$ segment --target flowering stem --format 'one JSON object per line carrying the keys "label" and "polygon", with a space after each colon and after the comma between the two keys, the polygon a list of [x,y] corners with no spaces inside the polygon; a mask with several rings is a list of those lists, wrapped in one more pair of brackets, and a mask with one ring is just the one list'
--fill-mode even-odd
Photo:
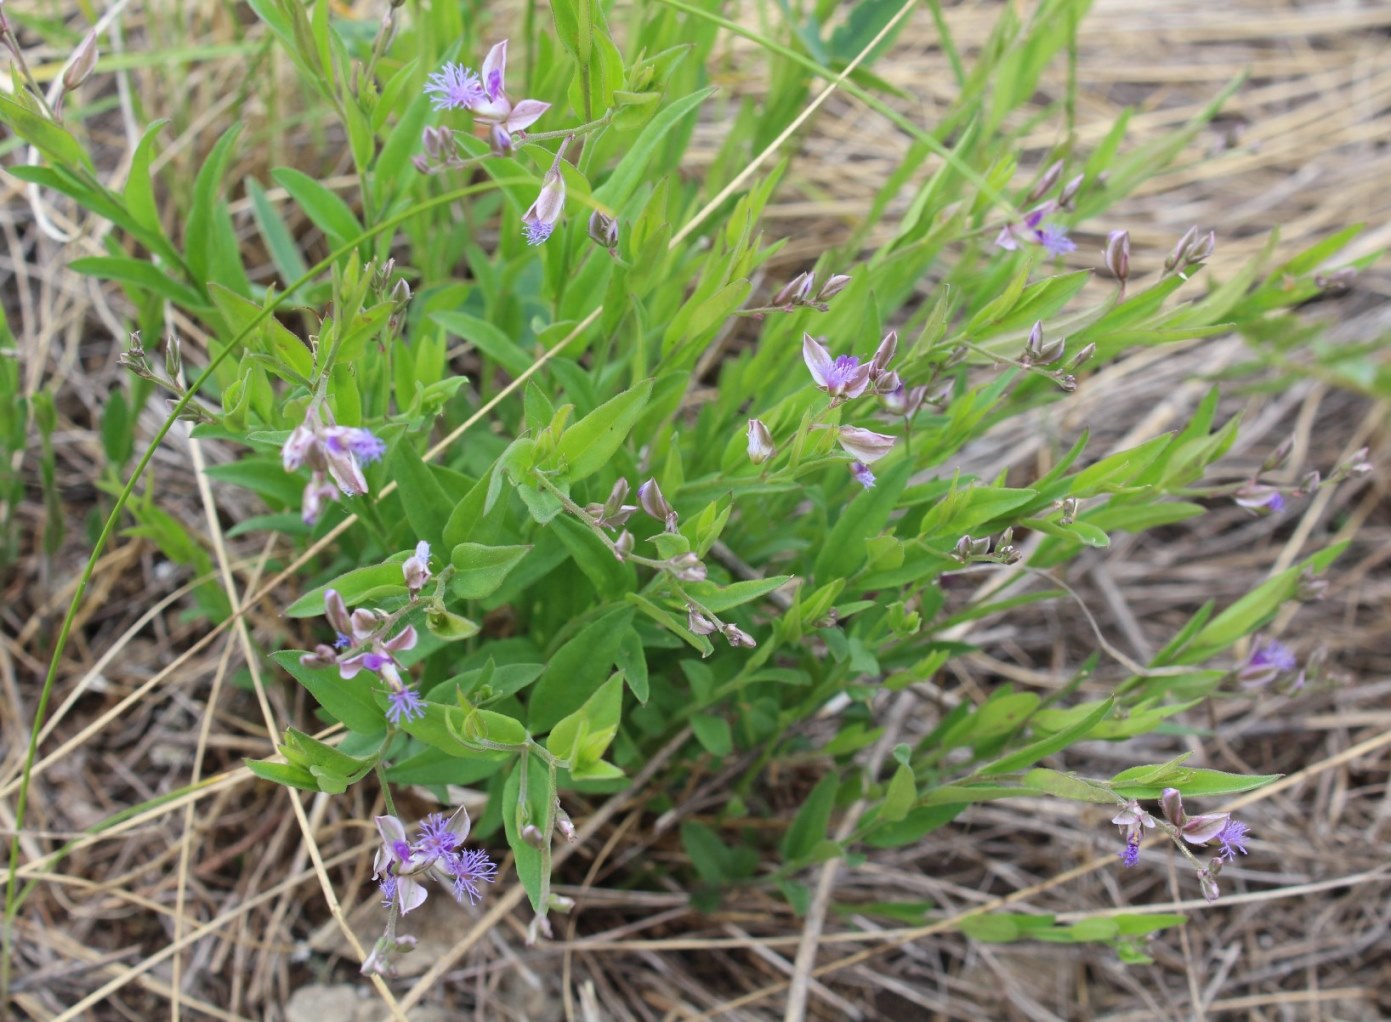
{"label": "flowering stem", "polygon": [[380,783],[387,815],[394,816],[398,815],[388,781],[385,774],[380,758],[374,765],[374,771]]}
{"label": "flowering stem", "polygon": [[611,122],[613,114],[609,111],[599,118],[591,120],[574,127],[544,132],[525,132],[522,140],[523,144],[590,134],[606,126]]}

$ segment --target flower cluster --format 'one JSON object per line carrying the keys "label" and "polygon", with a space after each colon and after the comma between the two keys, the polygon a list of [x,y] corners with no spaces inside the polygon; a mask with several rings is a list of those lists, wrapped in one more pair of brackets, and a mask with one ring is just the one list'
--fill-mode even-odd
{"label": "flower cluster", "polygon": [[397,908],[401,914],[411,912],[426,900],[429,892],[422,881],[428,878],[449,885],[456,901],[477,904],[483,899],[480,884],[494,882],[497,868],[486,852],[462,847],[472,826],[466,809],[461,806],[448,818],[442,813],[433,813],[420,822],[415,841],[408,841],[406,828],[398,818],[389,814],[374,818],[382,841],[374,861],[373,873],[380,886],[384,906]]}
{"label": "flower cluster", "polygon": [[[389,635],[396,618],[368,608],[359,608],[349,613],[342,597],[335,589],[324,592],[325,616],[337,635],[334,645],[321,644],[312,652],[301,657],[301,663],[310,667],[337,666],[341,678],[348,680],[365,670],[380,677],[386,685],[388,702],[387,719],[394,725],[425,716],[425,703],[415,688],[402,679],[397,654],[410,650],[417,644],[417,632],[409,624],[394,635]],[[428,562],[428,545],[422,543],[417,548],[416,559]],[[408,586],[414,572],[418,578],[419,565],[405,568]]]}
{"label": "flower cluster", "polygon": [[[1221,851],[1204,866],[1199,865],[1196,872],[1205,897],[1209,901],[1214,901],[1219,895],[1216,879],[1223,865],[1234,860],[1237,854],[1247,855],[1246,839],[1249,829],[1245,823],[1235,819],[1227,812],[1190,815],[1184,810],[1180,790],[1166,787],[1162,792],[1160,801],[1164,816],[1170,826],[1166,828],[1174,838],[1198,847],[1218,845]],[[1139,860],[1139,847],[1145,830],[1156,827],[1156,820],[1132,798],[1111,821],[1120,827],[1125,837],[1125,847],[1120,854],[1124,867],[1133,867]]]}
{"label": "flower cluster", "polygon": [[1076,245],[1068,236],[1065,227],[1047,220],[1047,216],[1058,208],[1058,202],[1050,200],[1037,206],[1026,214],[1022,222],[1005,224],[994,241],[997,247],[1011,251],[1018,249],[1021,242],[1038,245],[1053,256],[1060,256],[1075,251]]}
{"label": "flower cluster", "polygon": [[308,524],[316,523],[326,502],[333,499],[340,493],[348,496],[365,494],[369,489],[361,467],[381,458],[386,449],[386,444],[367,429],[325,424],[316,408],[312,406],[303,423],[290,434],[282,447],[282,461],[286,472],[295,472],[304,465],[310,466],[311,476],[302,498],[302,518]]}
{"label": "flower cluster", "polygon": [[818,290],[813,272],[807,271],[795,277],[775,293],[767,309],[789,312],[802,308],[812,308],[822,312],[829,311],[828,300],[843,291],[849,284],[852,278],[844,274],[830,275]]}
{"label": "flower cluster", "polygon": [[[883,338],[870,360],[864,363],[855,355],[843,355],[833,358],[826,347],[807,333],[803,340],[803,357],[815,385],[830,397],[832,407],[870,392],[882,395],[898,394],[904,387],[897,373],[887,369],[897,349],[897,331],[889,331]],[[840,426],[837,435],[838,443],[853,459],[850,468],[853,477],[867,489],[874,485],[875,477],[869,466],[889,453],[896,442],[896,437],[855,426]],[[754,446],[751,437],[750,450],[752,458]]]}
{"label": "flower cluster", "polygon": [[424,91],[437,111],[456,109],[469,110],[479,119],[492,125],[495,133],[507,134],[510,149],[510,134],[527,129],[551,107],[549,103],[526,98],[514,103],[507,94],[504,85],[508,41],[504,40],[491,48],[482,65],[481,74],[457,63],[446,63],[441,71],[429,75]]}

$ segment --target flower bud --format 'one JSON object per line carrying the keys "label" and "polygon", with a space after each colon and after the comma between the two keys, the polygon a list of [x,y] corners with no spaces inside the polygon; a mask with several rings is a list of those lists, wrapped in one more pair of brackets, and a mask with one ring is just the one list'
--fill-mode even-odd
{"label": "flower bud", "polygon": [[1261,473],[1274,471],[1283,465],[1288,458],[1294,443],[1293,436],[1287,438],[1278,445],[1276,449],[1269,454],[1263,462],[1261,468]]}
{"label": "flower bud", "polygon": [[1079,174],[1067,182],[1060,194],[1058,200],[1058,206],[1065,209],[1070,208],[1071,204],[1084,182],[1085,174]]}
{"label": "flower bud", "polygon": [[1075,377],[1069,374],[1064,373],[1055,377],[1055,381],[1060,388],[1066,392],[1071,393],[1076,391],[1078,385]]}
{"label": "flower bud", "polygon": [[893,371],[889,371],[880,375],[874,386],[875,391],[880,397],[903,390],[903,384],[897,373]]}
{"label": "flower bud", "polygon": [[528,823],[524,825],[520,833],[521,838],[528,844],[535,848],[540,849],[544,848],[546,843],[545,838],[541,830],[533,824]]}
{"label": "flower bud", "polygon": [[897,334],[896,330],[890,330],[883,338],[870,362],[869,375],[870,380],[877,380],[883,373],[896,352],[897,340]]}
{"label": "flower bud", "polygon": [[802,304],[809,295],[814,284],[814,275],[807,270],[795,277],[780,289],[772,298],[770,305],[785,307]]}
{"label": "flower bud", "polygon": [[1128,231],[1121,230],[1110,232],[1105,252],[1105,264],[1114,277],[1123,284],[1128,280],[1129,268],[1130,243]]}
{"label": "flower bud", "polygon": [[737,648],[754,648],[757,644],[753,637],[733,624],[726,624],[722,629],[723,634],[731,646]]}
{"label": "flower bud", "polygon": [[1315,284],[1327,295],[1341,295],[1350,290],[1357,276],[1357,270],[1353,267],[1344,267],[1329,274],[1316,274],[1313,279]]}
{"label": "flower bud", "polygon": [[527,243],[534,246],[544,243],[549,237],[564,211],[566,194],[565,183],[558,165],[546,172],[541,190],[537,198],[522,217]]}
{"label": "flower bud", "polygon": [[300,665],[311,668],[316,668],[332,666],[338,663],[337,651],[333,647],[326,644],[318,644],[312,652],[300,655]]}
{"label": "flower bud", "polygon": [[406,279],[403,277],[397,280],[390,293],[390,299],[395,305],[398,311],[405,308],[409,303],[412,297],[412,291]]}
{"label": "flower bud", "polygon": [[688,630],[696,635],[710,635],[716,630],[717,626],[712,620],[692,607],[688,607]]}
{"label": "flower bud", "polygon": [[1297,581],[1296,598],[1302,602],[1314,602],[1323,600],[1326,596],[1329,589],[1329,581],[1316,575],[1306,567],[1301,573]]}
{"label": "flower bud", "polygon": [[850,275],[838,274],[830,277],[821,288],[816,297],[817,301],[823,302],[838,294],[846,288],[852,279]]}
{"label": "flower bud", "polygon": [[171,334],[165,346],[165,370],[167,378],[172,382],[181,385],[183,381],[182,372],[181,345],[179,337],[175,334]]}
{"label": "flower bud", "polygon": [[1064,166],[1064,160],[1058,160],[1047,168],[1039,180],[1030,191],[1027,198],[1027,203],[1035,203],[1051,191],[1058,181]]}
{"label": "flower bud", "polygon": [[409,592],[412,598],[416,598],[431,576],[428,564],[430,553],[429,542],[421,540],[416,546],[415,553],[404,562],[402,566],[404,578]]}
{"label": "flower bud", "polygon": [[1062,514],[1059,522],[1064,525],[1071,525],[1074,521],[1079,507],[1077,498],[1072,497],[1067,497],[1061,503],[1061,508]]}
{"label": "flower bud", "polygon": [[577,832],[572,820],[563,809],[557,808],[557,813],[556,826],[566,841],[573,844],[577,841]]}
{"label": "flower bud", "polygon": [[1065,353],[1065,339],[1057,339],[1043,344],[1038,356],[1039,363],[1046,365],[1059,361]]}
{"label": "flower bud", "polygon": [[1096,345],[1093,343],[1089,343],[1075,355],[1068,366],[1069,371],[1074,371],[1093,357],[1096,351]]}
{"label": "flower bud", "polygon": [[654,478],[650,478],[639,487],[638,496],[640,506],[648,515],[663,523],[666,531],[671,532],[677,531],[678,515],[666,500]]}
{"label": "flower bud", "polygon": [[1164,266],[1166,271],[1171,271],[1187,260],[1188,254],[1193,245],[1197,241],[1198,233],[1197,225],[1193,225],[1183,234],[1165,261]]}
{"label": "flower bud", "polygon": [[704,581],[707,576],[706,567],[696,554],[688,551],[670,559],[667,563],[667,567],[679,581]]}
{"label": "flower bud", "polygon": [[1206,235],[1193,244],[1187,255],[1187,265],[1191,267],[1200,265],[1212,256],[1215,250],[1216,239],[1214,231],[1210,230]]}
{"label": "flower bud", "polygon": [[502,123],[494,122],[489,133],[490,148],[494,156],[504,157],[511,155],[515,149],[515,145],[512,133]]}
{"label": "flower bud", "polygon": [[1027,364],[1033,364],[1039,361],[1043,344],[1043,325],[1041,321],[1036,321],[1033,325],[1027,338],[1022,360]]}
{"label": "flower bud", "polygon": [[62,74],[62,83],[65,91],[74,91],[88,79],[94,70],[99,56],[96,41],[96,33],[94,29],[87,34],[75,52],[71,61]]}
{"label": "flower bud", "polygon": [[614,553],[616,558],[621,562],[625,560],[627,555],[632,552],[634,545],[634,538],[632,534],[625,530],[621,534],[614,544]]}
{"label": "flower bud", "polygon": [[753,464],[758,465],[763,464],[776,453],[776,447],[766,426],[760,419],[749,419],[747,429],[747,445],[748,455]]}
{"label": "flower bud", "polygon": [[596,209],[591,213],[588,224],[588,236],[596,244],[612,252],[616,250],[618,243],[618,230],[617,221]]}

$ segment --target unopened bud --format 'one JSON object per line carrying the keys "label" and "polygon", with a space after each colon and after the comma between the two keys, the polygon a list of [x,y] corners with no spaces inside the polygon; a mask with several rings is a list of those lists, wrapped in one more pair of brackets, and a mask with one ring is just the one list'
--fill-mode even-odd
{"label": "unopened bud", "polygon": [[901,391],[903,387],[902,381],[896,372],[890,370],[880,375],[874,386],[874,392],[881,396]]}
{"label": "unopened bud", "polygon": [[1036,321],[1033,325],[1027,338],[1022,360],[1027,364],[1033,364],[1039,361],[1043,348],[1043,325],[1041,321]]}
{"label": "unopened bud", "polygon": [[1078,502],[1076,498],[1072,497],[1067,497],[1061,503],[1061,508],[1062,514],[1059,522],[1064,525],[1069,525],[1073,523],[1078,510]]}
{"label": "unopened bud", "polygon": [[947,359],[944,364],[944,368],[949,369],[954,367],[965,361],[969,354],[969,349],[964,345],[957,345],[949,354]]}
{"label": "unopened bud", "polygon": [[1048,167],[1039,180],[1030,191],[1026,202],[1035,203],[1051,191],[1059,179],[1064,167],[1064,161],[1058,160]]}
{"label": "unopened bud", "polygon": [[171,334],[165,345],[165,366],[166,374],[169,380],[181,386],[183,381],[182,374],[181,343],[177,335]]}
{"label": "unopened bud", "polygon": [[1340,295],[1350,290],[1358,274],[1354,267],[1344,267],[1330,274],[1316,274],[1313,282],[1328,295]]}
{"label": "unopened bud", "polygon": [[1189,252],[1198,237],[1198,228],[1194,224],[1181,237],[1170,254],[1166,257],[1164,265],[1166,271],[1171,271],[1187,260]]}
{"label": "unopened bud", "polygon": [[808,271],[797,275],[775,294],[770,303],[773,306],[790,306],[802,304],[810,294],[814,284],[813,274]]}
{"label": "unopened bud", "polygon": [[1285,463],[1292,449],[1294,441],[1294,437],[1288,437],[1279,444],[1276,449],[1269,454],[1263,462],[1261,468],[1262,473],[1276,470]]}
{"label": "unopened bud", "polygon": [[704,581],[707,576],[706,567],[696,554],[688,551],[670,559],[667,563],[668,570],[680,581]]}
{"label": "unopened bud", "polygon": [[1068,393],[1072,393],[1076,391],[1078,386],[1076,378],[1069,374],[1064,373],[1054,377],[1056,383],[1062,390]]}
{"label": "unopened bud", "polygon": [[1329,588],[1328,581],[1315,575],[1310,569],[1305,568],[1301,573],[1297,581],[1296,598],[1302,602],[1314,602],[1323,600],[1326,596]]}
{"label": "unopened bud", "polygon": [[639,487],[638,496],[640,506],[648,515],[663,523],[667,532],[677,532],[678,515],[666,500],[654,478],[650,478]]}
{"label": "unopened bud", "polygon": [[1096,345],[1093,343],[1089,343],[1077,352],[1067,367],[1070,371],[1074,371],[1093,357],[1096,351]]}
{"label": "unopened bud", "polygon": [[403,575],[409,592],[412,598],[416,598],[432,576],[428,565],[430,554],[430,547],[427,541],[422,540],[417,544],[414,554],[402,564]]}
{"label": "unopened bud", "polygon": [[616,558],[620,561],[624,561],[628,555],[632,552],[634,545],[634,538],[632,534],[625,530],[621,534],[614,544],[614,553]]}
{"label": "unopened bud", "polygon": [[816,297],[818,301],[825,301],[838,294],[848,286],[852,278],[848,275],[838,274],[830,277],[821,288]]}
{"label": "unopened bud", "polygon": [[521,837],[525,842],[533,847],[540,849],[545,847],[545,838],[541,830],[533,824],[526,824],[521,831]]}
{"label": "unopened bud", "polygon": [[1039,363],[1045,365],[1051,364],[1060,360],[1065,353],[1065,339],[1057,339],[1043,344],[1038,356]]}
{"label": "unopened bud", "polygon": [[756,465],[763,464],[776,453],[776,447],[766,426],[760,419],[749,419],[747,429],[747,447],[748,455],[752,463]]}
{"label": "unopened bud", "polygon": [[1368,447],[1362,447],[1354,452],[1340,467],[1340,471],[1347,475],[1357,477],[1365,476],[1371,473],[1373,469],[1373,465],[1369,457],[1369,451]]}
{"label": "unopened bud", "polygon": [[591,214],[588,224],[588,235],[594,243],[612,252],[618,247],[618,230],[617,221],[596,209]]}
{"label": "unopened bud", "polygon": [[1188,266],[1193,267],[1200,265],[1212,256],[1216,242],[1215,231],[1211,230],[1194,243],[1188,252],[1186,261]]}
{"label": "unopened bud", "polygon": [[688,630],[696,635],[708,635],[714,632],[718,626],[712,620],[692,607],[688,607]]}
{"label": "unopened bud", "polygon": [[490,148],[493,155],[503,157],[511,155],[515,149],[515,145],[512,133],[503,124],[494,122],[489,133]]}
{"label": "unopened bud", "polygon": [[96,43],[96,33],[94,29],[85,36],[62,75],[63,88],[69,92],[75,90],[87,80],[95,69],[99,55]]}
{"label": "unopened bud", "polygon": [[731,646],[737,648],[754,648],[757,644],[751,635],[732,624],[726,624],[721,631]]}
{"label": "unopened bud", "polygon": [[556,827],[568,843],[575,843],[577,839],[577,833],[573,821],[563,809],[557,808],[557,812]]}
{"label": "unopened bud", "polygon": [[412,291],[407,281],[404,277],[398,279],[390,293],[390,299],[395,304],[398,311],[404,308],[410,301],[412,297]]}
{"label": "unopened bud", "polygon": [[870,362],[869,376],[870,380],[877,380],[883,373],[896,352],[897,342],[897,334],[896,330],[890,330],[882,339]]}
{"label": "unopened bud", "polygon": [[1123,284],[1128,280],[1129,268],[1130,241],[1128,231],[1121,230],[1111,232],[1108,237],[1108,241],[1105,251],[1105,264],[1114,277]]}
{"label": "unopened bud", "polygon": [[1085,175],[1079,174],[1068,182],[1064,187],[1059,196],[1058,201],[1059,208],[1069,209],[1082,184],[1084,183]]}

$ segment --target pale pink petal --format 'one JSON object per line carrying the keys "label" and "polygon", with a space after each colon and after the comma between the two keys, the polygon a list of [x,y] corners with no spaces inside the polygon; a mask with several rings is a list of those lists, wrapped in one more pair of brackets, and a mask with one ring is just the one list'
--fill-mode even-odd
{"label": "pale pink petal", "polygon": [[550,103],[529,99],[518,101],[504,121],[504,126],[510,133],[524,130],[546,113],[550,107]]}
{"label": "pale pink petal", "polygon": [[833,367],[833,361],[827,348],[808,334],[804,334],[803,349],[804,360],[818,386],[826,387]]}

